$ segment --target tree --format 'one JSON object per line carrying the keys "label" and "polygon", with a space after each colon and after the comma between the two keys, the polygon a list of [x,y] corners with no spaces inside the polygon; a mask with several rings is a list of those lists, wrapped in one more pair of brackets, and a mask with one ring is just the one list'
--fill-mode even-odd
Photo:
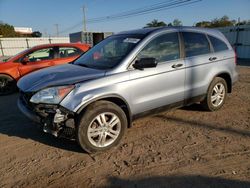
{"label": "tree", "polygon": [[15,31],[13,26],[5,23],[0,23],[0,35],[3,37],[15,37],[19,35],[15,32]]}
{"label": "tree", "polygon": [[197,22],[195,26],[198,27],[210,27],[211,26],[211,22],[209,21],[200,21],[202,22]]}
{"label": "tree", "polygon": [[218,18],[213,19],[211,23],[211,27],[215,28],[216,27],[222,27],[233,26],[235,24],[235,20],[229,20],[229,17],[225,15],[226,16],[221,17],[223,18],[216,19]]}
{"label": "tree", "polygon": [[178,19],[174,19],[173,23],[171,24],[174,26],[182,26],[182,22]]}
{"label": "tree", "polygon": [[220,18],[216,18],[210,21],[203,21],[196,23],[196,26],[199,27],[206,27],[211,28],[222,27],[233,26],[237,23],[236,22],[235,20],[230,20],[228,16],[224,15],[226,16],[224,16]]}
{"label": "tree", "polygon": [[147,25],[143,28],[154,27],[160,27],[167,26],[167,24],[165,22],[161,21],[160,22],[156,19],[155,18],[152,22],[145,24]]}
{"label": "tree", "polygon": [[42,33],[38,31],[34,31],[34,32],[30,34],[31,33],[25,34],[27,33],[21,33],[15,32],[14,27],[14,26],[4,23],[1,20],[0,22],[0,36],[3,37],[42,37]]}

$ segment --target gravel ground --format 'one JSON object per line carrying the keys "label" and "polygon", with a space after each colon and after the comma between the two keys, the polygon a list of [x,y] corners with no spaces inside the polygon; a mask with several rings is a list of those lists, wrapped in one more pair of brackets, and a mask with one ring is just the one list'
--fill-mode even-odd
{"label": "gravel ground", "polygon": [[57,139],[40,131],[18,111],[16,104],[17,94],[0,97],[0,187],[144,187],[242,187],[250,187],[250,68],[238,66],[240,77],[234,88],[233,93],[228,96],[226,103],[222,109],[216,112],[204,112],[197,104],[187,107],[158,114],[135,121],[132,128],[128,129],[122,142],[118,147],[97,155],[89,155],[83,152],[75,142],[62,139]]}

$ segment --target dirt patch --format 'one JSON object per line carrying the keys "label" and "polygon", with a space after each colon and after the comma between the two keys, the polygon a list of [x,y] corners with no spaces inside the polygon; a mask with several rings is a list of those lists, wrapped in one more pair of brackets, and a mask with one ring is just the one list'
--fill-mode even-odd
{"label": "dirt patch", "polygon": [[225,106],[220,110],[213,113],[202,111],[198,105],[194,105],[177,110],[173,110],[135,121],[132,128],[128,130],[121,144],[117,147],[107,152],[96,155],[89,155],[83,152],[75,142],[56,138],[41,132],[27,119],[19,112],[16,106],[17,94],[0,98],[0,187],[101,187],[105,186],[110,187],[208,187],[212,186],[217,187],[250,187],[250,67],[238,67],[240,78],[233,91],[228,97]]}

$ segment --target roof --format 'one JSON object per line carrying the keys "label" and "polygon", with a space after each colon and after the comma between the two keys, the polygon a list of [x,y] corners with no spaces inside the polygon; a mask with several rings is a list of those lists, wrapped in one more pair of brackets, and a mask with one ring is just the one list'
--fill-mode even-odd
{"label": "roof", "polygon": [[90,46],[88,44],[80,43],[53,43],[51,44],[43,44],[34,46],[33,48],[47,47],[62,46]]}
{"label": "roof", "polygon": [[75,47],[81,49],[82,51],[86,51],[90,49],[91,48],[88,44],[82,43],[54,43],[50,44],[46,44],[38,45],[32,47],[28,49],[29,51],[32,50],[43,48],[58,46],[61,47]]}
{"label": "roof", "polygon": [[190,31],[195,31],[209,33],[213,35],[216,35],[221,34],[218,30],[205,28],[198,27],[184,26],[168,26],[164,27],[158,27],[146,28],[134,30],[126,31],[118,33],[116,34],[138,34],[147,35],[154,32],[166,30],[176,30],[183,31],[181,30]]}
{"label": "roof", "polygon": [[164,27],[153,27],[151,28],[146,28],[133,30],[125,31],[117,33],[118,34],[141,34],[146,35],[161,28],[161,29]]}

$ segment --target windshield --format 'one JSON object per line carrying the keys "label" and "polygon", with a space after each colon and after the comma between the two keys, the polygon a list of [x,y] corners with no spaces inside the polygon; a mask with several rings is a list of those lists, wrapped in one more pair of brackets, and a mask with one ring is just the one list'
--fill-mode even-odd
{"label": "windshield", "polygon": [[143,37],[143,35],[114,35],[104,40],[92,48],[87,52],[75,61],[74,64],[83,66],[96,69],[110,69],[114,67],[119,64],[134,47],[140,42]]}
{"label": "windshield", "polygon": [[17,57],[22,54],[26,54],[29,50],[30,52],[30,48],[25,50],[24,50],[20,52],[12,57],[8,58],[7,62],[8,61],[16,61],[19,59],[16,60]]}

